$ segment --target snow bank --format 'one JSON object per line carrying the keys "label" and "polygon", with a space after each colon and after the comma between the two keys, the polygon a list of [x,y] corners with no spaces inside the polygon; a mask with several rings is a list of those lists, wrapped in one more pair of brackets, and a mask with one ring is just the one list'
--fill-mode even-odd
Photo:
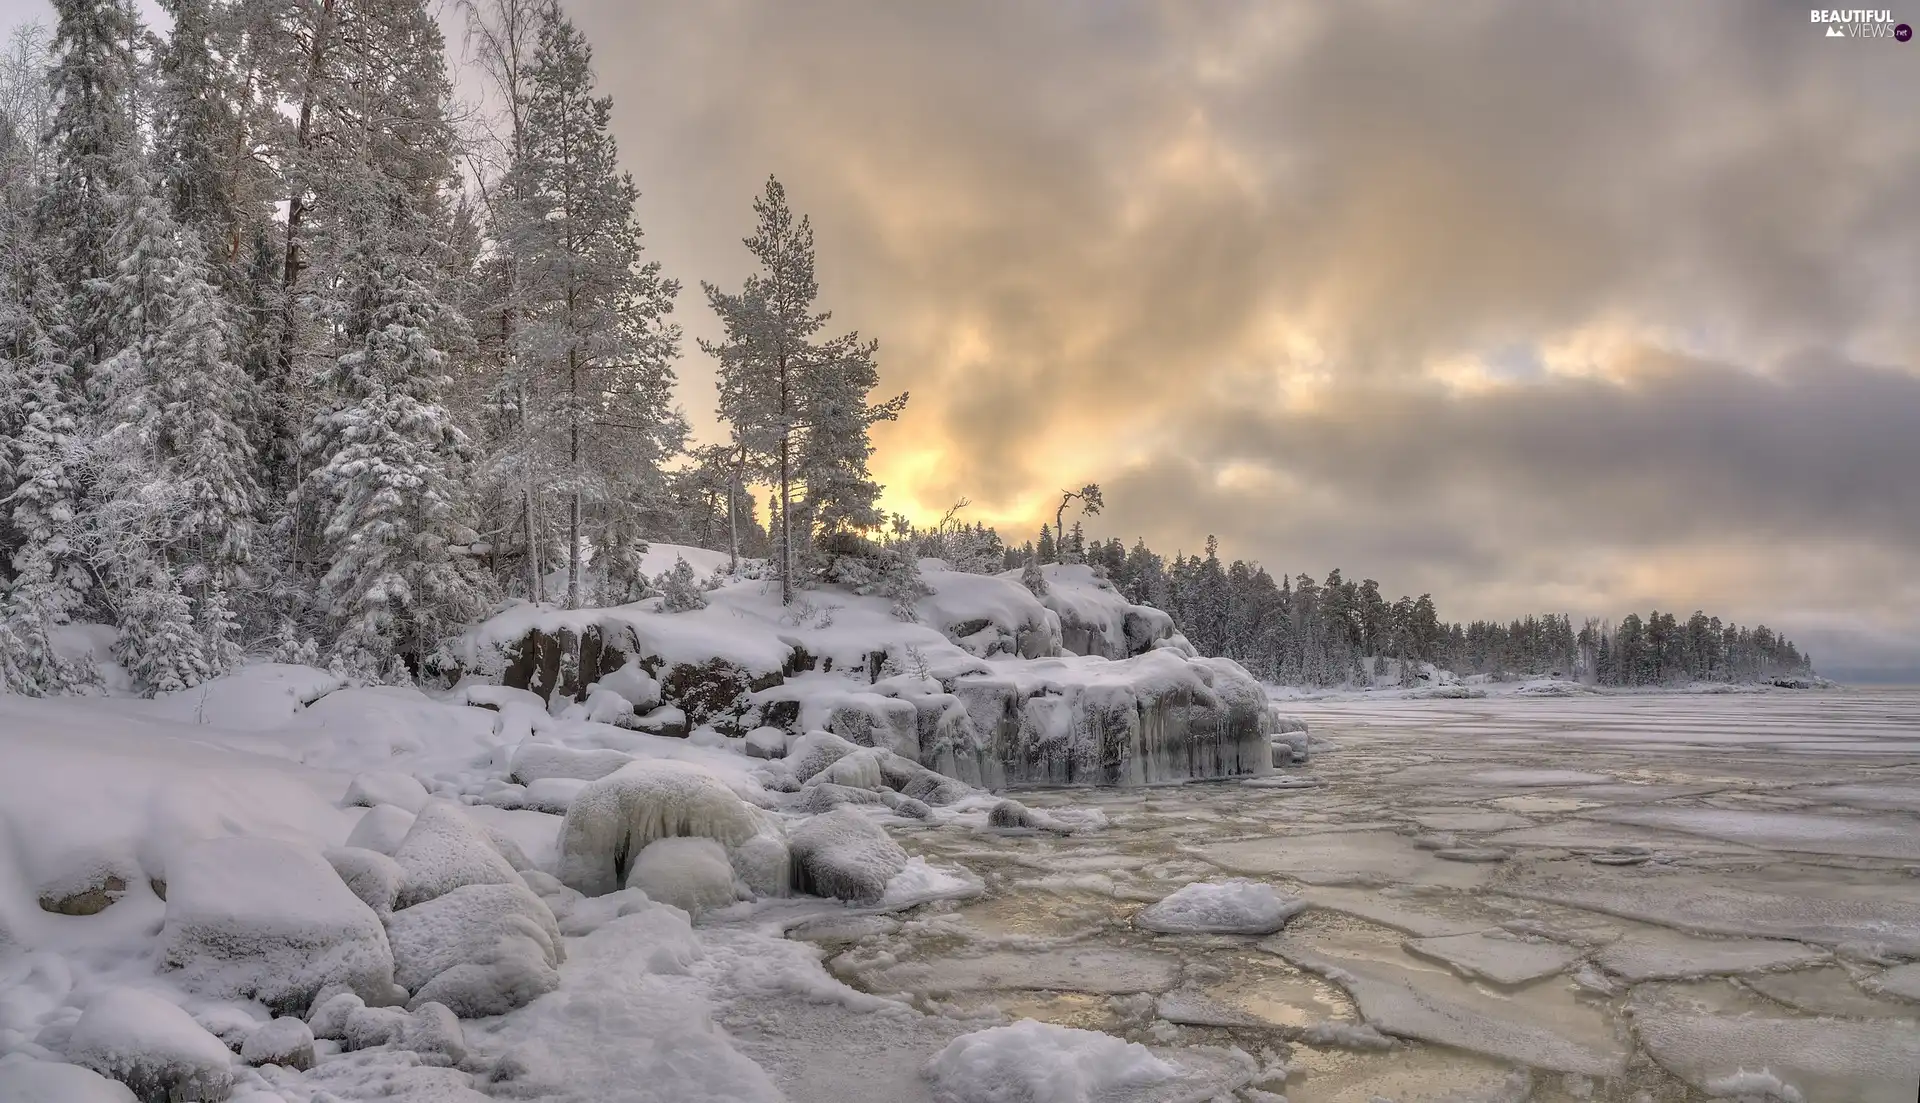
{"label": "snow bank", "polygon": [[319,699],[343,687],[343,681],[332,673],[310,666],[275,663],[252,663],[191,689],[160,695],[140,706],[145,713],[171,720],[211,726],[232,731],[261,732],[282,727]]}
{"label": "snow bank", "polygon": [[[664,1103],[779,1103],[786,1098],[764,1071],[734,1048],[730,1037],[714,1023],[712,1004],[686,974],[708,957],[682,913],[672,908],[649,907],[610,920],[573,944],[562,987],[501,1021],[488,1040],[511,1079],[494,1089],[498,1096],[555,1103],[605,1103],[610,1100],[657,1100]],[[751,963],[743,955],[737,968]]]}
{"label": "snow bank", "polygon": [[1026,1020],[964,1035],[947,1045],[927,1066],[926,1073],[942,1103],[1093,1103],[1109,1093],[1178,1079],[1180,1072],[1141,1046],[1106,1034]]}
{"label": "snow bank", "polygon": [[1135,925],[1148,931],[1172,933],[1267,935],[1277,932],[1293,916],[1305,908],[1307,903],[1296,897],[1282,895],[1269,884],[1233,878],[1224,882],[1190,884],[1139,912],[1134,919]]}
{"label": "snow bank", "polygon": [[564,884],[591,897],[623,887],[635,857],[657,838],[700,835],[730,846],[743,843],[760,831],[761,821],[754,808],[739,798],[717,775],[699,766],[675,761],[641,760],[587,785],[568,807],[564,820],[559,877]]}
{"label": "snow bank", "polygon": [[[49,700],[0,695],[0,931],[28,947],[60,945],[80,937],[117,937],[117,925],[158,920],[161,904],[148,885],[171,881],[170,866],[178,854],[201,841],[238,832],[294,840],[340,841],[354,821],[333,803],[345,780],[313,775],[283,761],[217,747],[206,741],[208,730],[128,715],[106,700],[74,698]],[[97,889],[115,922],[82,926],[42,908]]]}
{"label": "snow bank", "polygon": [[319,992],[335,988],[352,991],[373,1004],[393,1001],[393,960],[384,929],[374,911],[348,888],[321,854],[307,847],[261,838],[230,837],[203,842],[182,855],[170,880],[162,935],[165,962],[190,990],[210,997],[258,1000],[279,1012],[303,1012]]}
{"label": "snow bank", "polygon": [[125,1085],[77,1065],[16,1058],[0,1059],[0,1098],[10,1103],[138,1103],[137,1099]]}
{"label": "snow bank", "polygon": [[225,1099],[233,1086],[232,1059],[227,1047],[178,1006],[150,992],[129,988],[114,988],[99,994],[90,1002],[69,1036],[65,1056],[73,1063],[123,1083],[139,1098],[188,1101]]}

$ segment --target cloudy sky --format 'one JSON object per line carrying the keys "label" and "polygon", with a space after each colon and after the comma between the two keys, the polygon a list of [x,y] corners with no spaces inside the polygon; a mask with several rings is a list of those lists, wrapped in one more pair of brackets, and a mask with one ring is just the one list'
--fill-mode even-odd
{"label": "cloudy sky", "polygon": [[[1839,665],[1920,668],[1920,121],[1920,43],[1825,38],[1805,7],[1771,4],[978,2],[963,4],[573,1],[593,42],[656,255],[685,279],[739,280],[753,191],[773,171],[816,225],[824,302],[843,324],[880,338],[885,386],[913,394],[905,417],[879,434],[875,464],[893,508],[927,517],[963,495],[1002,530],[1035,528],[1061,488],[1100,480],[1110,506],[1093,530],[1191,551],[1216,532],[1225,551],[1284,571],[1376,577],[1392,593],[1431,591],[1453,617],[1698,608],[1777,624]],[[686,366],[686,403],[697,418],[709,405],[704,364]],[[688,328],[711,330],[689,299]]]}
{"label": "cloudy sky", "polygon": [[[1216,532],[1224,551],[1282,571],[1376,577],[1390,593],[1431,591],[1451,617],[1698,608],[1781,627],[1845,673],[1876,666],[1920,680],[1920,78],[1920,43],[1825,38],[1805,7],[1771,3],[1290,3],[981,0],[942,4],[773,0],[569,0],[596,53],[654,254],[688,286],[744,277],[751,196],[775,172],[816,228],[824,306],[881,344],[884,386],[913,394],[905,416],[876,437],[887,506],[926,519],[962,496],[1004,532],[1035,530],[1062,488],[1099,480],[1109,505],[1092,530],[1190,552]],[[684,404],[710,438],[711,375],[696,349],[682,368]],[[680,303],[690,336],[714,333],[696,291]]]}

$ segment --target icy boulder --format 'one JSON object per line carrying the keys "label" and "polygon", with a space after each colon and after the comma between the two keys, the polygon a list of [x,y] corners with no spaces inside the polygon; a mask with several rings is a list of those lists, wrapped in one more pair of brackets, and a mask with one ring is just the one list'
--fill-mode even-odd
{"label": "icy boulder", "polygon": [[741,897],[726,849],[712,839],[693,837],[660,838],[646,846],[634,863],[626,887],[642,889],[650,899],[677,907],[696,918],[705,912],[732,905]]}
{"label": "icy boulder", "polygon": [[1136,914],[1134,924],[1141,929],[1161,933],[1270,935],[1280,930],[1288,919],[1305,908],[1305,902],[1296,897],[1282,895],[1269,884],[1234,878],[1223,882],[1190,884]]}
{"label": "icy boulder", "polygon": [[563,823],[559,877],[564,884],[588,896],[599,896],[623,887],[636,856],[656,839],[683,836],[707,837],[729,847],[747,841],[761,830],[761,816],[713,773],[694,764],[668,760],[639,760],[585,787],[569,806]]}
{"label": "icy boulder", "polygon": [[956,679],[951,687],[981,734],[979,751],[971,758],[957,752],[928,765],[973,784],[1124,785],[1261,775],[1272,769],[1273,753],[1267,739],[1273,716],[1262,687],[1232,660],[1189,657],[1172,648],[1159,648],[1119,663],[1087,658],[1039,661],[993,677],[972,676]]}
{"label": "icy boulder", "polygon": [[320,853],[297,845],[259,838],[230,837],[206,841],[189,849],[172,865],[162,938],[164,959],[189,989],[211,997],[258,1000],[277,1012],[302,1012],[322,989],[342,988],[378,1004],[391,1001],[393,960],[380,918],[343,881]]}
{"label": "icy boulder", "polygon": [[123,1083],[141,1100],[165,1100],[169,1103],[218,1103],[228,1097],[233,1086],[232,1057],[227,1047],[178,1006],[147,991],[117,987],[95,996],[75,1025],[67,1043],[66,1056],[72,1062]]}
{"label": "icy boulder", "polygon": [[907,865],[907,854],[882,828],[849,806],[804,821],[790,833],[789,843],[801,891],[867,905],[878,901],[885,893],[887,882]]}
{"label": "icy boulder", "polygon": [[468,884],[519,884],[518,871],[498,847],[491,835],[455,803],[438,799],[424,806],[393,857],[406,877],[396,905],[404,909]]}
{"label": "icy boulder", "polygon": [[[832,709],[825,722],[825,728],[859,746],[885,750],[918,761],[920,744],[917,708],[909,701],[870,693],[848,694],[843,701]],[[803,708],[802,721],[810,719]]]}
{"label": "icy boulder", "polygon": [[961,1036],[947,1045],[929,1064],[925,1071],[938,1098],[948,1103],[1090,1103],[1113,1098],[1150,1098],[1134,1092],[1181,1078],[1181,1072],[1140,1045],[1103,1033],[1026,1020]]}
{"label": "icy boulder", "polygon": [[12,1103],[140,1103],[125,1085],[85,1068],[72,1064],[14,1058],[0,1062],[0,1099]]}
{"label": "icy boulder", "polygon": [[522,884],[465,885],[424,903],[395,912],[389,926],[396,980],[414,995],[408,1005],[416,1009],[434,1001],[445,1005],[462,1018],[506,1013],[559,986],[557,967],[564,958],[564,948],[552,910]]}
{"label": "icy boulder", "polygon": [[287,1016],[274,1019],[249,1032],[242,1043],[240,1054],[242,1060],[253,1066],[272,1064],[299,1071],[311,1069],[315,1059],[314,1036],[308,1024],[296,1017]]}
{"label": "icy boulder", "polygon": [[757,898],[784,897],[792,891],[794,878],[791,853],[785,839],[768,830],[733,848],[729,854],[730,863],[739,881]]}

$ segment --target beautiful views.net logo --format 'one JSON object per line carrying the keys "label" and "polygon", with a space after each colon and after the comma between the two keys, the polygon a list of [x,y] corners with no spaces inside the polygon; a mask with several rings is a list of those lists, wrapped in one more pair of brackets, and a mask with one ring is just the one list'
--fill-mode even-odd
{"label": "beautiful views.net logo", "polygon": [[1911,41],[1912,29],[1906,22],[1896,24],[1890,9],[1810,9],[1811,23],[1826,25],[1825,37],[1872,38],[1891,38],[1901,42]]}

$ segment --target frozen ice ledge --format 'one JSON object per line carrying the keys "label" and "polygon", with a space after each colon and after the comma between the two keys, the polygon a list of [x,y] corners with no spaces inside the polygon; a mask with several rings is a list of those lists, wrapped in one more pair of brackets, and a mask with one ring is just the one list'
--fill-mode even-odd
{"label": "frozen ice ledge", "polygon": [[1034,785],[1122,786],[1260,775],[1270,770],[1276,717],[1263,689],[1239,663],[1197,655],[1160,610],[1133,605],[1083,566],[1047,567],[1048,593],[1037,598],[1018,582],[1018,574],[983,576],[948,571],[939,560],[923,560],[922,576],[931,592],[914,604],[912,622],[893,616],[888,600],[832,589],[808,591],[795,607],[785,607],[759,582],[729,582],[709,592],[707,609],[663,613],[656,598],[615,608],[570,610],[524,603],[501,612],[468,635],[461,648],[467,702],[490,707],[489,684],[533,691],[558,715],[682,737],[708,727],[750,754],[779,755],[787,737],[824,728],[857,744],[892,752],[966,783],[991,788]]}

